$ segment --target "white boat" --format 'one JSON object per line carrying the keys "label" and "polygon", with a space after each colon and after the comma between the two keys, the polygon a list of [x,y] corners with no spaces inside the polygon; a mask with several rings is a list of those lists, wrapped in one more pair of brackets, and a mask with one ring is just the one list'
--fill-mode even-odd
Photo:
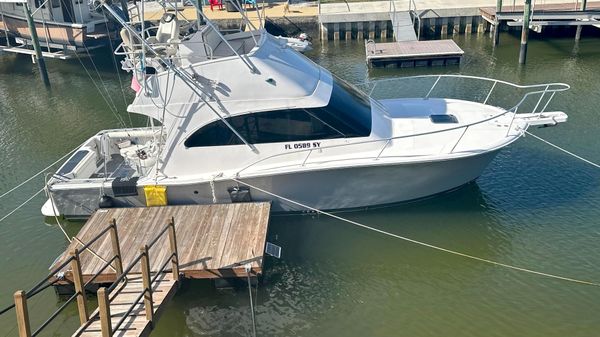
{"label": "white boat", "polygon": [[299,52],[304,53],[312,50],[312,44],[309,40],[307,35],[305,33],[301,33],[298,37],[286,37],[278,36],[279,39],[281,39],[285,40],[287,45],[293,49]]}
{"label": "white boat", "polygon": [[[456,75],[424,76],[400,79],[401,83],[372,82],[369,96],[340,79],[264,31],[243,32],[223,36],[209,25],[182,38],[174,39],[176,28],[164,25],[161,35],[143,45],[147,50],[158,49],[152,58],[146,51],[146,68],[141,69],[137,44],[125,41],[121,49],[131,57],[123,63],[130,66],[139,82],[139,90],[128,110],[148,117],[158,127],[103,130],[80,146],[46,184],[50,198],[43,208],[44,216],[60,215],[70,218],[88,216],[99,207],[130,207],[151,205],[223,203],[270,199],[274,211],[298,211],[302,209],[252,187],[256,187],[319,209],[346,209],[401,202],[425,197],[456,188],[477,178],[501,149],[520,138],[528,127],[535,125],[553,125],[568,120],[564,112],[547,110],[556,93],[570,88],[564,84],[520,86],[503,81]],[[455,80],[476,89],[472,100],[441,96],[447,86],[463,96]],[[384,87],[395,87],[387,99],[372,98]],[[401,99],[404,92],[422,86],[423,94]],[[515,89],[519,96],[506,96],[507,89]],[[491,101],[511,100],[503,107]],[[129,28],[126,35],[131,36],[135,33]]]}

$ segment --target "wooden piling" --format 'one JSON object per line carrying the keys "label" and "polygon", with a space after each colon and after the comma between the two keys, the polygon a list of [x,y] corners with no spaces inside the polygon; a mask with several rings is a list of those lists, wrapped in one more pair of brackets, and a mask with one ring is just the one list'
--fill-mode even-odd
{"label": "wooden piling", "polygon": [[108,293],[106,292],[106,288],[102,287],[97,291],[98,304],[98,308],[100,319],[101,333],[102,337],[112,337],[112,328],[110,308],[110,303],[108,297]]}
{"label": "wooden piling", "polygon": [[19,337],[31,337],[31,331],[27,303],[27,296],[25,291],[20,290],[14,293],[14,299],[16,315],[17,320]]}
{"label": "wooden piling", "polygon": [[174,280],[179,280],[179,262],[177,244],[175,226],[174,222],[174,218],[172,217],[169,223],[169,239],[171,251],[173,255],[172,260],[172,275]]}
{"label": "wooden piling", "polygon": [[89,320],[89,315],[87,307],[87,301],[85,291],[85,287],[83,282],[80,259],[79,258],[79,251],[76,249],[74,249],[69,252],[69,254],[72,258],[71,263],[73,282],[75,287],[75,291],[77,295],[77,303],[79,319],[81,325],[85,324]]}
{"label": "wooden piling", "polygon": [[333,38],[335,40],[339,40],[340,38],[340,24],[338,23],[334,23],[334,27]]}
{"label": "wooden piling", "polygon": [[145,310],[146,318],[152,325],[153,317],[153,312],[152,289],[150,267],[149,254],[147,245],[144,245],[140,250],[141,255],[142,253],[141,264],[142,278],[144,290],[144,306]]}
{"label": "wooden piling", "polygon": [[321,41],[327,41],[328,39],[328,31],[327,24],[325,24],[321,23],[320,25]]}
{"label": "wooden piling", "polygon": [[[583,26],[579,25],[578,27],[577,25],[575,40],[578,41],[579,41],[581,37],[581,33]],[[580,11],[585,11],[587,7],[587,0],[582,0],[581,7]]]}
{"label": "wooden piling", "polygon": [[347,22],[345,25],[345,40],[351,40],[352,38],[352,24],[351,22]]}
{"label": "wooden piling", "polygon": [[440,35],[442,39],[446,39],[447,37],[448,31],[448,27],[447,25],[443,25],[441,28],[441,32]]}
{"label": "wooden piling", "polygon": [[364,31],[363,22],[358,22],[357,25],[357,40],[362,41],[360,40],[364,40],[364,34],[363,29]]}
{"label": "wooden piling", "polygon": [[24,1],[23,6],[24,12],[28,25],[35,53],[35,60],[38,66],[43,82],[46,86],[50,86],[50,82],[48,76],[45,61],[43,57],[37,33],[35,26],[28,3]]}
{"label": "wooden piling", "polygon": [[[495,18],[494,23],[493,30],[494,28],[493,35],[493,45],[496,46],[499,44],[500,23],[497,18]],[[501,12],[502,10],[502,0],[497,0],[496,9],[496,13]]]}
{"label": "wooden piling", "polygon": [[531,10],[531,0],[525,0],[524,12],[523,17],[523,24],[522,28],[521,41],[519,57],[519,64],[525,64],[526,62],[527,47],[529,31],[529,27]]}
{"label": "wooden piling", "polygon": [[117,228],[116,219],[113,218],[109,225],[111,227],[110,232],[112,251],[113,255],[115,258],[114,262],[115,262],[114,266],[117,279],[123,272],[122,257],[120,247]]}

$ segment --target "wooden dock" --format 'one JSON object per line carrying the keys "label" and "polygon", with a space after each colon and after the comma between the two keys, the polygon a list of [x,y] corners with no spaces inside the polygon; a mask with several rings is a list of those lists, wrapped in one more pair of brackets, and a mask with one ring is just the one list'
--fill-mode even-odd
{"label": "wooden dock", "polygon": [[[129,265],[139,253],[139,248],[148,243],[168,222],[171,217],[175,219],[180,271],[187,278],[212,278],[245,277],[244,265],[251,262],[254,273],[262,273],[262,260],[266,237],[270,207],[270,203],[237,203],[229,204],[174,206],[142,208],[118,208],[98,210],[92,215],[66,250],[49,269],[54,269],[68,259],[70,250],[82,248],[80,242],[87,243],[105,229],[114,218],[117,225],[118,238],[121,247],[122,265]],[[111,239],[109,235],[105,235],[80,253],[83,281],[88,282],[113,255]],[[151,251],[151,272],[156,272],[169,253],[168,239],[163,236],[155,243],[159,250]],[[112,283],[117,277],[115,270],[107,268],[94,279],[94,283]],[[72,281],[72,271],[66,266],[63,270],[65,279],[59,283],[67,283]],[[140,269],[138,265],[133,271],[139,273]]]}
{"label": "wooden dock", "polygon": [[402,67],[437,66],[455,64],[459,64],[464,52],[452,39],[446,40],[418,41],[410,41],[383,43],[376,43],[372,41],[365,42],[366,55],[366,59],[369,66],[378,67]]}
{"label": "wooden dock", "polygon": [[[14,296],[16,313],[20,337],[29,337],[37,335],[71,303],[76,301],[80,324],[73,337],[148,336],[169,300],[175,295],[182,278],[223,278],[238,277],[249,278],[261,275],[270,211],[270,202],[226,204],[102,209],[95,212],[72,241],[65,252],[52,264],[49,276],[27,292],[17,291]],[[42,325],[32,332],[28,315],[27,300],[43,289],[53,285],[61,287],[72,286],[75,292]],[[98,306],[90,315],[88,308],[86,292],[97,289]]]}

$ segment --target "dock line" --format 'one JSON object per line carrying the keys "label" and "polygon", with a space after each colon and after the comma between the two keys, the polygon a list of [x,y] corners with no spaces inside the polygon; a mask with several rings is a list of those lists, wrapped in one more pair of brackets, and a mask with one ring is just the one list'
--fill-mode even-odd
{"label": "dock line", "polygon": [[46,167],[26,180],[0,195],[0,199],[1,199],[9,194],[13,192],[36,177],[43,173],[50,168],[57,164],[71,154],[78,148],[76,147],[51,164]]}
{"label": "dock line", "polygon": [[230,177],[229,179],[238,183],[248,186],[264,193],[280,199],[287,202],[330,217],[356,226],[388,236],[399,239],[436,250],[474,260],[514,270],[569,282],[586,285],[600,287],[600,283],[576,279],[538,271],[516,266],[487,259],[437,246],[396,234],[372,227],[313,207],[301,203],[276,194],[261,188],[240,180],[234,177]]}
{"label": "dock line", "polygon": [[525,131],[525,133],[547,144],[573,157],[593,166],[600,169],[600,165],[582,157],[571,152],[565,149],[546,140],[536,135],[529,132],[530,131]]}
{"label": "dock line", "polygon": [[42,188],[33,195],[18,206],[14,209],[5,215],[1,218],[0,217],[0,222],[4,221],[7,218],[24,206],[32,200],[43,191],[44,191],[45,188]]}

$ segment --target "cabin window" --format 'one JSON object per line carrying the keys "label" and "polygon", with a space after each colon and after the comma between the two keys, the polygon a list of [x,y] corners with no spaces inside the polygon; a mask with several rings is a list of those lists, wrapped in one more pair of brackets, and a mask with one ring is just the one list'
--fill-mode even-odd
{"label": "cabin window", "polygon": [[62,0],[51,0],[52,8],[59,8],[60,6],[60,1]]}
{"label": "cabin window", "polygon": [[[43,1],[45,0],[34,0],[35,9],[36,8],[45,8],[46,6],[45,2]],[[43,6],[40,6],[41,5]]]}
{"label": "cabin window", "polygon": [[[306,108],[288,109],[254,113],[226,118],[227,122],[250,143],[255,144],[328,139],[356,137],[366,137],[370,135],[371,129],[371,110],[369,98],[340,80],[334,79],[332,95],[327,106],[316,108]],[[244,144],[220,119],[201,128],[192,134],[184,143],[185,147],[197,147],[235,145]]]}

